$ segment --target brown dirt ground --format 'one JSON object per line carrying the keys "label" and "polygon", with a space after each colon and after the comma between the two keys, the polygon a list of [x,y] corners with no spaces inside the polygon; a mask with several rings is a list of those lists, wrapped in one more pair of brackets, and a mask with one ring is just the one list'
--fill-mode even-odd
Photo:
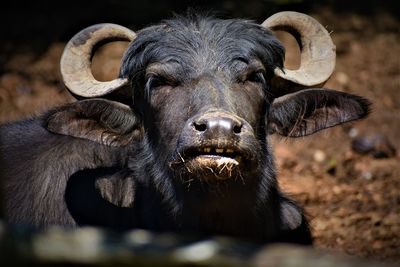
{"label": "brown dirt ground", "polygon": [[[399,131],[400,127],[400,44],[399,20],[387,14],[379,14],[367,17],[351,14],[336,14],[322,10],[315,17],[330,31],[337,48],[337,67],[326,87],[358,94],[366,97],[373,102],[371,115],[365,120],[334,128],[308,137],[297,139],[286,139],[272,138],[276,155],[280,183],[283,189],[299,201],[309,215],[314,236],[316,248],[333,250],[372,259],[396,262],[400,263],[400,170],[399,153],[387,158],[375,158],[369,154],[361,155],[354,152],[351,148],[352,137],[376,134],[384,135],[395,148],[400,149]],[[37,54],[29,51],[8,55],[0,77],[0,123],[12,121],[39,113],[51,107],[74,100],[62,85],[59,70],[59,60],[65,43],[52,43],[45,53]],[[97,53],[94,64],[94,74],[100,79],[111,79],[117,75],[120,57],[126,45],[117,44],[112,47],[102,49]],[[287,37],[283,36],[282,40],[288,45],[288,66],[296,66],[296,49]]]}

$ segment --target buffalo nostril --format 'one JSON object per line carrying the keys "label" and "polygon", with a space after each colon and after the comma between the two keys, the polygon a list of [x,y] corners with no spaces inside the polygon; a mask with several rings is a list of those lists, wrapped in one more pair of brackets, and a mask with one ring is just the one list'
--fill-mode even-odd
{"label": "buffalo nostril", "polygon": [[242,125],[235,125],[233,128],[233,132],[236,134],[240,134],[242,129]]}
{"label": "buffalo nostril", "polygon": [[193,125],[196,130],[200,132],[203,132],[207,130],[207,125],[204,123],[200,123],[194,122]]}

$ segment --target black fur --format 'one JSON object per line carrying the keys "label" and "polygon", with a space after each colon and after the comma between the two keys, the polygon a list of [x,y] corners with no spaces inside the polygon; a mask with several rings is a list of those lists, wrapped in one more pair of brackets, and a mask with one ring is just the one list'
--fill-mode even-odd
{"label": "black fur", "polygon": [[2,145],[0,149],[1,160],[3,167],[1,171],[5,194],[5,215],[7,220],[13,223],[43,226],[54,224],[69,225],[76,225],[66,206],[64,195],[69,177],[74,173],[82,169],[113,166],[122,166],[126,160],[127,149],[100,145],[94,142],[78,138],[50,133],[45,127],[46,122],[41,118],[27,120],[13,124],[0,126],[0,135],[2,139]]}
{"label": "black fur", "polygon": [[[339,92],[320,90],[309,90],[284,99],[275,99],[271,84],[274,69],[283,67],[284,49],[271,32],[252,22],[243,20],[225,20],[196,16],[176,18],[142,30],[126,52],[122,64],[120,76],[129,78],[132,86],[133,100],[130,112],[111,101],[97,100],[80,101],[49,112],[43,117],[1,127],[0,132],[5,144],[1,149],[5,164],[6,214],[10,222],[45,226],[53,224],[68,225],[96,225],[119,229],[142,228],[159,231],[187,232],[202,235],[225,235],[263,242],[281,241],[311,244],[311,236],[303,210],[281,193],[276,180],[274,162],[267,135],[273,133],[289,136],[300,136],[365,116],[368,112],[368,101],[359,97]],[[189,165],[190,156],[186,148],[203,145],[216,146],[217,142],[233,146],[242,152],[243,162],[223,181],[214,180],[215,171],[208,172],[195,164]],[[240,137],[234,140],[218,136],[208,139],[193,130],[194,121],[208,114],[220,114],[239,121],[241,125]]]}

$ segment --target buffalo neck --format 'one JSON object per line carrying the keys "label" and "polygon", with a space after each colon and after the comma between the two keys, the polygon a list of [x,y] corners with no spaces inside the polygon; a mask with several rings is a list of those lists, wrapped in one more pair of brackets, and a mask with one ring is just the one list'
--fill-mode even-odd
{"label": "buffalo neck", "polygon": [[[256,193],[260,176],[256,177],[243,177],[243,180],[224,181],[211,184],[206,184],[199,181],[192,181],[190,187],[184,187],[177,185],[176,189],[181,203],[181,209],[176,218],[178,224],[183,232],[195,232],[204,235],[225,235],[242,238],[251,236],[252,239],[261,238],[255,234],[262,227],[260,218],[257,215],[257,203],[258,201]],[[254,236],[250,233],[254,231]]]}

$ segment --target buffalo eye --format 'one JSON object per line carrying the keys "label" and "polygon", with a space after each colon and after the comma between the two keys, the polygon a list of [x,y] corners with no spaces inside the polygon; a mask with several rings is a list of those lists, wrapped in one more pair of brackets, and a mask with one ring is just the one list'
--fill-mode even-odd
{"label": "buffalo eye", "polygon": [[244,82],[260,83],[263,84],[265,83],[265,80],[263,71],[259,70],[260,71],[255,71],[248,74],[246,77]]}
{"label": "buffalo eye", "polygon": [[263,84],[263,86],[266,82],[266,71],[264,67],[261,63],[257,61],[253,61],[249,63],[247,62],[243,63],[243,61],[237,61],[237,68],[238,70],[236,78],[237,82],[242,83],[246,83]]}
{"label": "buffalo eye", "polygon": [[173,81],[165,77],[157,75],[150,75],[147,79],[146,86],[147,88],[152,89],[156,89],[164,87],[172,87],[176,86],[176,82]]}

